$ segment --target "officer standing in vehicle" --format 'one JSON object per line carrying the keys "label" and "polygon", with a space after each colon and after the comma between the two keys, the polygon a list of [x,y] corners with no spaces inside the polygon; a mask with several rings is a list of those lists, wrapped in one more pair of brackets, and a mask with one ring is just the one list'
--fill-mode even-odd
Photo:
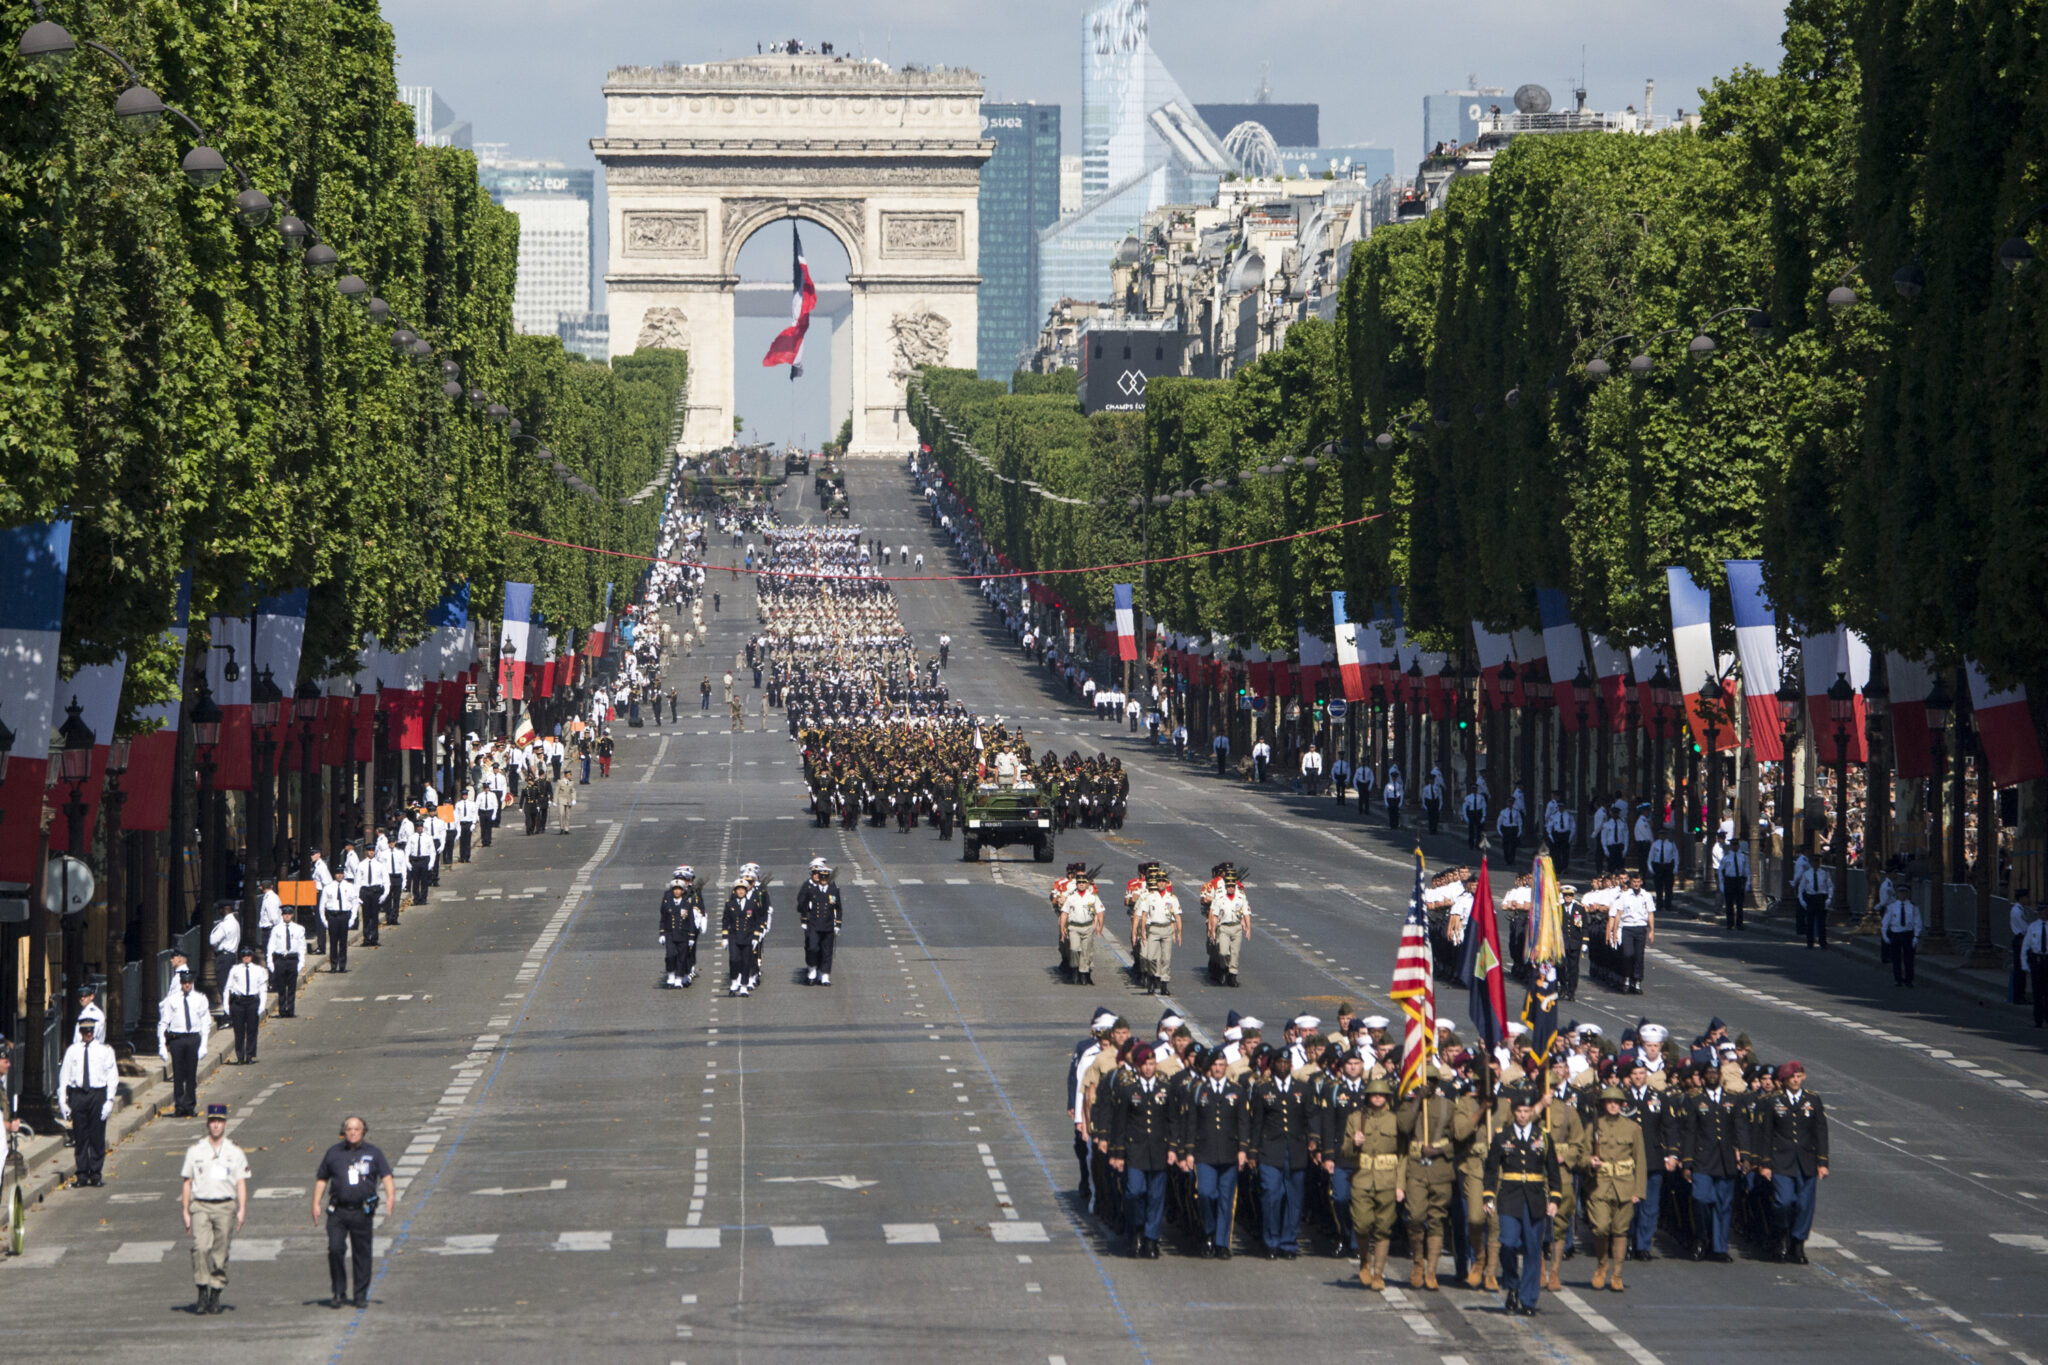
{"label": "officer standing in vehicle", "polygon": [[810,876],[798,893],[796,912],[805,934],[806,985],[830,986],[834,947],[843,917],[842,893],[833,879],[833,869],[823,857],[815,857],[809,865]]}

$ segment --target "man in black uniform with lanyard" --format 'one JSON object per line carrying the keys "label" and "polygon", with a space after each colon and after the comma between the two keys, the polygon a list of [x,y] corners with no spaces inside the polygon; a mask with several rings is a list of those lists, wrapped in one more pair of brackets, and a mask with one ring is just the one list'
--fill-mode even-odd
{"label": "man in black uniform with lanyard", "polygon": [[1247,1148],[1250,1136],[1250,1108],[1244,1086],[1227,1077],[1228,1059],[1220,1048],[1211,1055],[1206,1078],[1199,1082],[1182,1110],[1174,1146],[1182,1170],[1195,1176],[1204,1241],[1201,1256],[1229,1260],[1237,1187],[1241,1169],[1248,1163]]}
{"label": "man in black uniform with lanyard", "polygon": [[832,869],[823,857],[811,860],[809,878],[799,891],[796,912],[804,930],[806,973],[806,984],[829,987],[834,947],[843,915],[841,892],[832,878]]}
{"label": "man in black uniform with lanyard", "polygon": [[1527,1316],[1536,1314],[1543,1269],[1543,1246],[1562,1199],[1562,1183],[1557,1151],[1548,1131],[1534,1122],[1537,1095],[1532,1086],[1513,1090],[1511,1106],[1513,1122],[1497,1134],[1486,1158],[1483,1189],[1485,1211],[1499,1214],[1500,1248],[1508,1313]]}
{"label": "man in black uniform with lanyard", "polygon": [[1110,1167],[1121,1175],[1126,1187],[1126,1209],[1132,1237],[1131,1255],[1156,1260],[1161,1256],[1159,1241],[1163,1228],[1168,1170],[1172,1162],[1169,1146],[1169,1084],[1158,1076],[1154,1047],[1140,1043],[1130,1054],[1137,1073],[1133,1079],[1123,1082],[1108,1106],[1108,1155]]}
{"label": "man in black uniform with lanyard", "polygon": [[[392,1170],[382,1151],[365,1141],[367,1129],[363,1118],[349,1115],[341,1127],[342,1140],[329,1148],[318,1168],[312,1202],[312,1222],[317,1227],[323,1208],[328,1212],[329,1269],[333,1295],[326,1305],[336,1310],[351,1302],[357,1308],[367,1307],[372,1267],[372,1227],[380,1198],[389,1206],[395,1206],[396,1190]],[[348,1261],[353,1261],[355,1293],[349,1298]]]}

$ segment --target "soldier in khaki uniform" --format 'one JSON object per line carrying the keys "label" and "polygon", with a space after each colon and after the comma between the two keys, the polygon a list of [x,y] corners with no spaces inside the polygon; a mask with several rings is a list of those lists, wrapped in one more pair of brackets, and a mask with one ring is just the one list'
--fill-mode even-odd
{"label": "soldier in khaki uniform", "polygon": [[1335,1156],[1325,1153],[1329,1169],[1341,1165],[1349,1172],[1350,1217],[1360,1245],[1359,1280],[1365,1287],[1376,1290],[1385,1288],[1384,1274],[1398,1204],[1405,1199],[1405,1177],[1398,1118],[1389,1106],[1391,1088],[1384,1079],[1375,1079],[1364,1083],[1365,1106],[1349,1112]]}
{"label": "soldier in khaki uniform", "polygon": [[1132,948],[1137,959],[1142,983],[1147,993],[1162,993],[1170,987],[1172,951],[1182,939],[1181,906],[1167,883],[1163,869],[1154,864],[1146,869],[1144,887],[1133,901]]}
{"label": "soldier in khaki uniform", "polygon": [[[1455,1102],[1452,1136],[1461,1149],[1456,1170],[1468,1222],[1468,1243],[1471,1253],[1465,1281],[1468,1288],[1498,1290],[1499,1246],[1499,1223],[1497,1213],[1486,1209],[1484,1195],[1484,1162],[1498,1127],[1492,1112],[1484,1107],[1477,1093],[1462,1095]],[[1489,1064],[1482,1056],[1478,1064],[1483,1067]]]}
{"label": "soldier in khaki uniform", "polygon": [[1585,1166],[1585,1126],[1570,1095],[1568,1058],[1561,1054],[1551,1061],[1552,1084],[1540,1107],[1542,1126],[1550,1133],[1558,1155],[1562,1193],[1557,1214],[1552,1218],[1551,1237],[1545,1249],[1545,1287],[1556,1293],[1562,1290],[1561,1267],[1564,1247],[1568,1244],[1576,1213],[1575,1178]]}
{"label": "soldier in khaki uniform", "polygon": [[1623,1291],[1623,1270],[1634,1213],[1646,1193],[1647,1167],[1641,1126],[1621,1114],[1628,1095],[1620,1088],[1611,1085],[1600,1092],[1601,1115],[1588,1129],[1588,1162],[1590,1170],[1586,1207],[1599,1262],[1591,1281],[1591,1288]]}
{"label": "soldier in khaki uniform", "polygon": [[1205,896],[1208,938],[1213,945],[1212,974],[1220,985],[1237,988],[1242,949],[1251,931],[1251,915],[1248,898],[1243,890],[1239,873],[1232,864],[1224,863],[1220,872],[1220,885],[1211,893]]}
{"label": "soldier in khaki uniform", "polygon": [[1430,1075],[1422,1091],[1405,1102],[1400,1112],[1400,1131],[1404,1141],[1407,1213],[1412,1261],[1410,1287],[1432,1290],[1438,1289],[1437,1269],[1445,1242],[1451,1198],[1458,1173],[1456,1158],[1457,1099],[1444,1092],[1439,1073]]}
{"label": "soldier in khaki uniform", "polygon": [[1064,953],[1075,984],[1091,986],[1095,939],[1105,933],[1106,911],[1092,880],[1083,869],[1073,876],[1059,909],[1063,936]]}

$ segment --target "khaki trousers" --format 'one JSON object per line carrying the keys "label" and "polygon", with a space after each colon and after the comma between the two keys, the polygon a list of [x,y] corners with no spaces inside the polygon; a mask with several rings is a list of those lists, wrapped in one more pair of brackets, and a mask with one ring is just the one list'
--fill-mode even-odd
{"label": "khaki trousers", "polygon": [[1217,959],[1225,972],[1235,975],[1239,970],[1243,939],[1242,922],[1218,925],[1215,938],[1215,950]]}
{"label": "khaki trousers", "polygon": [[192,1260],[195,1285],[204,1288],[224,1289],[228,1283],[228,1265],[235,1224],[236,1202],[231,1199],[223,1202],[211,1203],[194,1200],[191,1205],[193,1243]]}
{"label": "khaki trousers", "polygon": [[1091,919],[1077,923],[1069,922],[1065,929],[1065,940],[1068,949],[1070,968],[1077,973],[1092,973],[1095,939],[1095,922]]}

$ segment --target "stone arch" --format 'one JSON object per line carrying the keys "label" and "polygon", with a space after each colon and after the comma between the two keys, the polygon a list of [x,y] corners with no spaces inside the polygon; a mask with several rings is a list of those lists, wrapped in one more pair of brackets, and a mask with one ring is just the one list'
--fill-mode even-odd
{"label": "stone arch", "polygon": [[850,280],[864,273],[864,203],[858,199],[823,201],[796,199],[753,199],[728,197],[721,201],[723,250],[722,269],[725,276],[737,278],[739,253],[743,245],[759,231],[786,219],[795,218],[831,233],[848,256]]}

